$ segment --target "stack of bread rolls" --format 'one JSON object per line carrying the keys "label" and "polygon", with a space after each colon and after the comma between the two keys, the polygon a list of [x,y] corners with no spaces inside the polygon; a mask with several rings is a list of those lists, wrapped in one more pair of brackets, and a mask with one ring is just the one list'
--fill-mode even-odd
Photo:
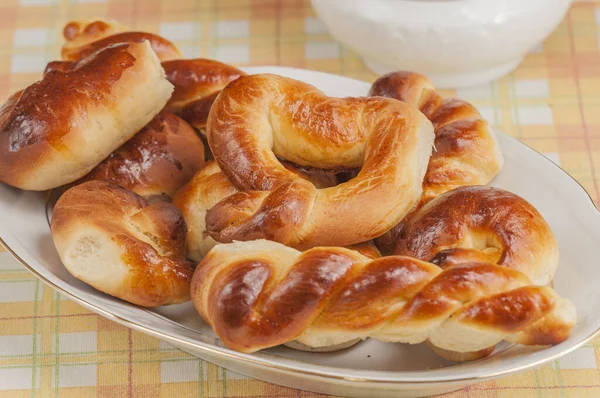
{"label": "stack of bread rolls", "polygon": [[527,345],[554,345],[566,339],[576,322],[575,307],[549,287],[558,265],[558,246],[549,225],[531,204],[513,193],[487,186],[503,167],[503,156],[491,128],[471,103],[441,97],[426,76],[400,71],[379,78],[364,97],[335,99],[306,83],[273,74],[248,75],[234,67],[207,59],[184,59],[175,44],[155,34],[134,31],[114,22],[95,20],[66,24],[62,59],[49,63],[41,80],[12,95],[0,109],[0,181],[24,190],[56,190],[61,194],[52,213],[51,234],[61,260],[71,275],[108,294],[140,306],[150,307],[190,301],[227,347],[249,353],[281,344],[309,351],[339,350],[369,337],[391,343],[427,343],[439,354],[456,362],[489,356],[502,340]]}

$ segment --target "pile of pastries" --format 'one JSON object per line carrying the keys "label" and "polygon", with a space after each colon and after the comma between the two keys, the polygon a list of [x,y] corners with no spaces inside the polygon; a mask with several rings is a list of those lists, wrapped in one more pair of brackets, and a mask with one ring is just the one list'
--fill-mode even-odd
{"label": "pile of pastries", "polygon": [[0,181],[24,190],[56,190],[61,194],[52,213],[51,234],[60,259],[72,275],[103,292],[140,306],[150,307],[192,301],[198,312],[228,347],[249,353],[282,344],[302,350],[325,351],[341,349],[368,338],[394,343],[428,343],[439,355],[459,362],[488,356],[501,341],[532,345],[554,345],[566,339],[577,320],[573,305],[549,286],[558,265],[558,246],[549,225],[531,204],[513,193],[487,186],[503,167],[503,155],[490,127],[473,105],[459,99],[442,99],[426,76],[400,71],[379,78],[364,97],[332,98],[305,82],[270,74],[248,75],[234,67],[206,59],[184,59],[174,44],[156,34],[132,31],[118,23],[96,20],[66,24],[61,59],[48,65],[41,80],[12,95],[0,109]]}

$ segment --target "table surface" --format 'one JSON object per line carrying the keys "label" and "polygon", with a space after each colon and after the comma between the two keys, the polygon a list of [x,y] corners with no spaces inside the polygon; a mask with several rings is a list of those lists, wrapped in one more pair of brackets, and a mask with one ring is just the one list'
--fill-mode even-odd
{"label": "table surface", "polygon": [[[322,395],[282,387],[245,377],[200,360],[156,339],[111,322],[60,296],[37,280],[6,253],[0,254],[0,397],[172,397],[309,397]],[[356,54],[334,41],[313,13],[307,0],[0,0],[0,98],[38,79],[46,63],[58,57],[61,42],[61,29],[66,21],[99,17],[118,20],[137,29],[160,33],[178,44],[187,57],[207,57],[238,65],[284,65],[330,72],[368,81],[375,79]],[[514,73],[496,82],[469,89],[445,92],[472,101],[495,127],[543,153],[574,176],[598,203],[599,196],[600,146],[600,0],[575,3],[564,21],[546,41],[529,55]],[[475,385],[444,396],[451,397],[600,397],[599,338],[577,351],[539,369]]]}

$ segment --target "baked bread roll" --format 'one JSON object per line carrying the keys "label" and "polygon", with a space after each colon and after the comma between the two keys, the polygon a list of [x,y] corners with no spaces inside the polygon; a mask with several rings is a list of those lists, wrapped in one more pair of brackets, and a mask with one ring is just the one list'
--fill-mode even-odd
{"label": "baked bread roll", "polygon": [[482,186],[468,186],[454,189],[432,200],[408,220],[401,235],[395,245],[395,254],[411,256],[444,267],[456,264],[475,261],[484,261],[512,268],[526,274],[534,284],[543,285],[550,283],[557,269],[559,256],[557,243],[551,228],[534,206],[516,194],[497,188]]}
{"label": "baked bread roll", "polygon": [[162,62],[168,80],[174,85],[175,89],[166,109],[177,114],[197,129],[204,133],[210,109],[216,97],[223,88],[230,82],[246,74],[233,66],[216,61],[207,59],[186,59]]}
{"label": "baked bread roll", "polygon": [[165,78],[164,71],[148,42],[117,45],[107,48],[84,59],[69,72],[51,71],[39,81],[11,97],[0,110],[0,181],[26,190],[46,190],[70,183],[84,176],[155,117],[170,98],[172,86]]}
{"label": "baked bread roll", "polygon": [[140,196],[122,187],[103,181],[89,181],[67,190],[59,199],[54,208],[51,223],[52,238],[59,255],[67,270],[75,277],[103,292],[141,306],[150,307],[184,302],[189,300],[190,279],[193,272],[193,264],[185,260],[185,244],[186,226],[182,214],[172,205],[165,202],[157,202],[150,205]]}
{"label": "baked bread roll", "polygon": [[224,198],[239,191],[230,182],[221,171],[215,161],[208,161],[192,179],[179,190],[173,198],[172,203],[182,212],[187,225],[187,257],[191,260],[198,262],[218,243],[212,239],[207,232],[205,219],[207,211]]}
{"label": "baked bread roll", "polygon": [[[206,59],[185,59],[174,44],[160,36],[150,33],[132,31],[128,28],[115,22],[109,22],[101,20],[74,21],[67,24],[63,31],[65,42],[62,51],[63,61],[76,61],[99,49],[118,43],[148,40],[161,61],[166,73],[167,79],[174,85],[174,92],[167,106],[166,110],[177,114],[197,129],[203,131],[206,126],[206,122],[210,108],[219,91],[229,83],[245,73],[234,67],[217,61]],[[64,62],[54,62],[49,65],[50,68],[64,69],[70,67]]]}
{"label": "baked bread roll", "polygon": [[[215,159],[226,176],[241,191],[222,200],[208,211],[206,216],[207,230],[216,241],[223,242],[264,238],[299,248],[307,248],[319,245],[334,245],[345,246],[370,240],[395,226],[418,201],[422,193],[422,181],[432,149],[433,131],[431,123],[415,108],[402,102],[385,98],[330,98],[309,84],[279,76],[266,74],[240,77],[229,84],[215,100],[208,119],[207,138]],[[362,167],[360,173],[349,181],[331,188],[320,189],[286,169],[276,157],[285,159],[299,165],[327,169],[344,169]]]}
{"label": "baked bread roll", "polygon": [[[177,192],[172,201],[174,205],[178,207],[186,219],[188,228],[187,241],[187,252],[188,258],[197,262],[201,260],[217,242],[208,234],[205,219],[207,211],[222,200],[240,191],[223,175],[216,161],[208,161],[192,179]],[[302,170],[288,163],[284,163],[284,167],[300,177],[311,182],[318,188],[325,188],[337,185],[335,174],[322,170]],[[376,252],[376,248],[363,245],[360,250],[370,251],[372,256]]]}
{"label": "baked bread roll", "polygon": [[[443,193],[459,186],[472,185],[486,185],[498,174],[504,163],[503,156],[494,134],[489,124],[474,106],[467,102],[456,98],[444,99],[437,92],[429,79],[422,75],[410,72],[394,72],[381,77],[373,83],[369,95],[394,98],[413,105],[420,109],[427,118],[433,123],[435,134],[434,150],[430,159],[423,183],[423,195],[412,213],[429,201]],[[383,251],[387,253],[393,250],[392,246],[404,224],[400,224],[376,241]]]}
{"label": "baked bread roll", "polygon": [[158,35],[152,33],[132,31],[125,26],[113,21],[100,20],[78,21],[74,21],[67,23],[63,29],[63,34],[65,41],[61,51],[62,60],[73,61],[77,61],[87,57],[92,54],[109,46],[121,43],[140,43],[147,40],[156,54],[161,61],[181,58],[183,57],[178,48],[172,43],[166,39]]}
{"label": "baked bread roll", "polygon": [[136,193],[151,202],[158,200],[164,200],[169,201],[179,188],[188,182],[204,163],[204,144],[192,127],[174,114],[166,112],[162,112],[137,134],[109,156],[89,173],[74,184],[92,180],[103,180],[115,183]]}
{"label": "baked bread roll", "polygon": [[390,256],[372,260],[353,250],[333,247],[314,248],[303,253],[275,242],[261,240],[216,245],[197,267],[192,279],[191,294],[194,306],[227,347],[242,352],[252,352],[293,341],[311,347],[326,347],[369,337],[384,341],[415,344],[427,341],[442,353],[470,353],[484,350],[504,340],[525,345],[554,345],[566,340],[576,322],[575,309],[570,301],[561,297],[551,288],[534,285],[524,274],[512,268],[483,262],[474,262],[455,265],[442,269],[436,265],[407,256]]}

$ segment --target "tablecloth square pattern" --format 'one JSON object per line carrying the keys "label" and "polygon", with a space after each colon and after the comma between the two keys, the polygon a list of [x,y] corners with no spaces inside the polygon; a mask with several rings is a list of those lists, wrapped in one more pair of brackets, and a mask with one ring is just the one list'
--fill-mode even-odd
{"label": "tablecloth square pattern", "polygon": [[[0,397],[189,397],[310,397],[323,395],[281,387],[242,376],[196,358],[169,345],[100,317],[56,293],[38,281],[4,251],[0,256]],[[176,42],[187,57],[208,57],[241,65],[276,64],[325,71],[369,81],[377,77],[364,66],[359,56],[333,39],[311,9],[309,0],[48,0],[1,0],[0,5],[0,96],[4,98],[9,94],[39,79],[45,63],[59,57],[63,24],[68,20],[97,18],[114,19],[138,29],[157,32]],[[538,150],[577,178],[595,200],[599,200],[600,143],[600,0],[575,3],[566,18],[544,43],[531,51],[514,73],[492,83],[460,90],[445,90],[444,95],[456,95],[473,102],[494,126]],[[598,338],[577,351],[539,369],[475,385],[444,396],[449,397],[600,397],[599,346]]]}

